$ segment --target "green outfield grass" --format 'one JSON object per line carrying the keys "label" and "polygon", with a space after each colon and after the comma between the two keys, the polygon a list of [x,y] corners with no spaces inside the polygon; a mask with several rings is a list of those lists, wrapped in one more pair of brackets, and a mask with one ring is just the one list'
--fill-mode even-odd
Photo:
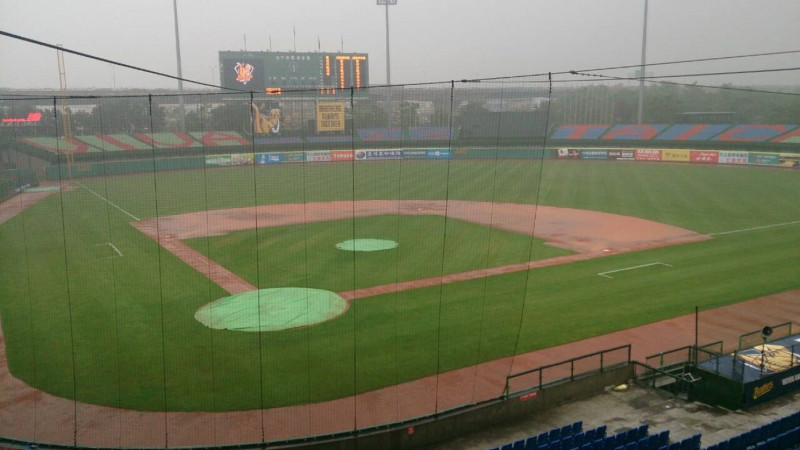
{"label": "green outfield grass", "polygon": [[[170,172],[83,181],[75,189],[47,198],[0,227],[0,313],[12,374],[30,384],[53,394],[93,403],[145,410],[216,411],[272,407],[337,398],[516,353],[530,351],[680,315],[800,287],[797,268],[800,263],[800,175],[797,171],[652,163],[551,161],[405,162],[313,164]],[[455,199],[540,204],[611,212],[645,218],[705,233],[724,233],[709,241],[612,256],[582,262],[361,299],[339,318],[311,327],[264,333],[213,331],[192,318],[198,307],[228,294],[130,225],[130,221],[187,212],[261,204],[394,198],[413,199]],[[526,237],[439,217],[384,216],[337,222],[235,232],[229,236],[192,240],[191,245],[261,285],[303,285],[340,290],[416,276],[485,267],[522,259],[548,257],[554,250]],[[400,241],[401,247],[370,259],[333,249],[334,242],[364,233]],[[597,274],[659,261],[673,266],[662,270],[629,271],[610,280]],[[414,238],[425,256],[402,253]]]}

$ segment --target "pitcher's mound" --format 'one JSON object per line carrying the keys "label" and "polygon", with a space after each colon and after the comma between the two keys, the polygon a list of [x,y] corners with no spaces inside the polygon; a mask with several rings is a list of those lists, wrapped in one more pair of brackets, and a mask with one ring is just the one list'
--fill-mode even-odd
{"label": "pitcher's mound", "polygon": [[336,248],[341,250],[350,251],[368,252],[386,250],[396,248],[399,244],[396,242],[391,240],[375,239],[354,239],[341,242],[336,244]]}

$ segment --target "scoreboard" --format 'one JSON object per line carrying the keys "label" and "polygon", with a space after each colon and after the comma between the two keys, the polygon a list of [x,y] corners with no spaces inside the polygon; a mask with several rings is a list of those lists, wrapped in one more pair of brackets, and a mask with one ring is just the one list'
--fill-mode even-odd
{"label": "scoreboard", "polygon": [[351,85],[357,93],[369,85],[368,55],[364,53],[289,52],[258,52],[227,51],[219,52],[220,70],[221,74],[220,78],[222,87],[271,94],[288,93],[294,91],[303,96],[312,95],[349,96]]}

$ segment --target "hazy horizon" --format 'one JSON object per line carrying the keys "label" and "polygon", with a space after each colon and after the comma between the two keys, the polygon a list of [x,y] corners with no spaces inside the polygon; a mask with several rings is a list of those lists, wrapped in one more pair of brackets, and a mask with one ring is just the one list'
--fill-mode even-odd
{"label": "hazy horizon", "polygon": [[[398,0],[398,5],[389,7],[391,70],[391,84],[417,83],[520,75],[638,65],[641,57],[644,0],[506,0],[492,4],[470,0]],[[375,0],[297,0],[292,2],[177,0],[183,78],[219,85],[219,52],[228,50],[322,52],[359,52],[369,54],[370,83],[374,85],[386,83],[386,7],[376,5]],[[123,63],[173,75],[177,75],[173,1],[129,0],[50,2],[42,0],[3,0],[0,4],[0,30]],[[650,0],[648,14],[647,63],[790,51],[800,49],[800,3],[795,0]],[[715,85],[800,86],[800,52],[782,55],[648,67],[647,72],[659,75],[786,69],[794,70],[680,79]],[[59,78],[56,51],[0,35],[0,87],[8,89],[59,89]],[[66,82],[69,89],[177,89],[177,81],[65,54]],[[622,77],[633,76],[634,68],[602,73]],[[184,82],[184,89],[197,89],[202,87]]]}

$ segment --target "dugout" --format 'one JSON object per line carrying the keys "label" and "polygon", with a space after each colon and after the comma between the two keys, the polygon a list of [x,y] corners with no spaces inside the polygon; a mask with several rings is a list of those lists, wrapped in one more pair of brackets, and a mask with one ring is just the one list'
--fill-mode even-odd
{"label": "dugout", "polygon": [[[687,394],[687,400],[722,406],[729,409],[746,409],[764,403],[793,392],[800,388],[800,334],[792,334],[790,322],[767,328],[740,336],[737,349],[730,353],[714,352],[704,348],[693,347],[690,359],[676,369],[676,364],[669,369],[680,373],[677,379],[685,382],[683,391]],[[761,344],[753,344],[757,340],[761,340]]]}

